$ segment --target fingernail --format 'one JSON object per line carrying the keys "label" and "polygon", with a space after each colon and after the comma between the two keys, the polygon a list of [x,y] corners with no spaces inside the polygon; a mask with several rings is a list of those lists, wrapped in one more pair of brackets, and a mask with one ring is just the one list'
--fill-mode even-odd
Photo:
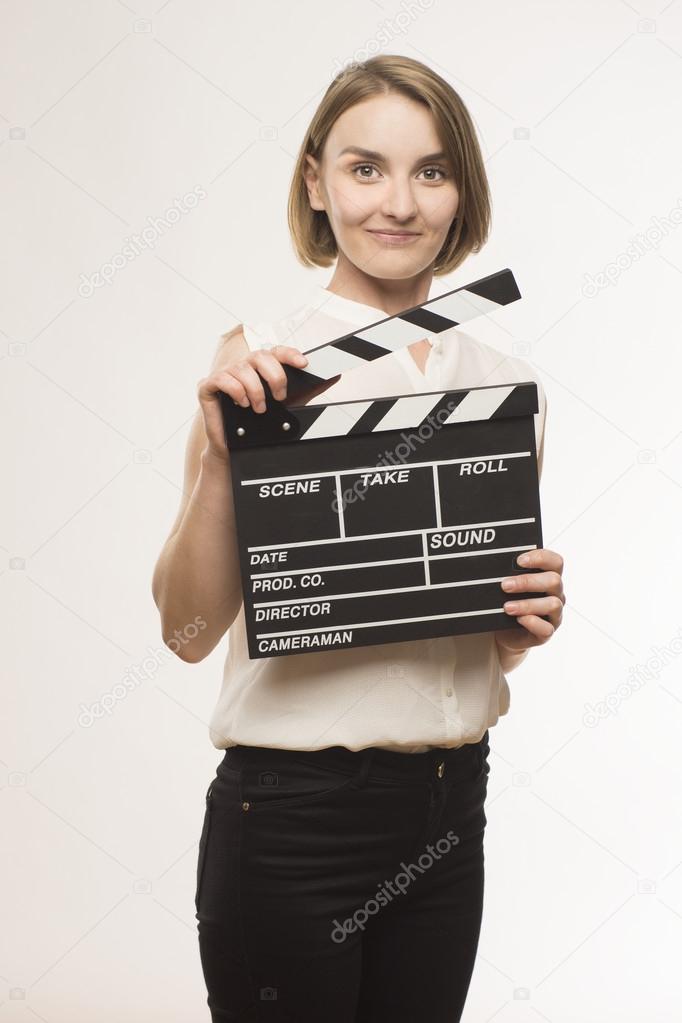
{"label": "fingernail", "polygon": [[530,557],[528,553],[522,553],[517,559],[517,564],[524,566],[530,564]]}
{"label": "fingernail", "polygon": [[519,610],[519,604],[516,602],[505,602],[504,606],[504,610],[509,612],[513,612]]}
{"label": "fingernail", "polygon": [[260,402],[255,405],[255,411],[260,413],[265,411],[266,406],[264,402]]}
{"label": "fingernail", "polygon": [[516,586],[516,579],[504,579],[501,584],[502,588],[506,590],[513,590]]}

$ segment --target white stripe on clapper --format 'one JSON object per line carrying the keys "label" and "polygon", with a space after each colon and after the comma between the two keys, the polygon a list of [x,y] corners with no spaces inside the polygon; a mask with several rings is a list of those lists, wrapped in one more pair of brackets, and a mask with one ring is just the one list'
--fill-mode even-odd
{"label": "white stripe on clapper", "polygon": [[360,401],[347,404],[328,405],[312,424],[306,432],[299,439],[313,439],[347,434],[360,417],[368,409],[373,405],[373,401]]}
{"label": "white stripe on clapper", "polygon": [[445,420],[446,424],[475,420],[486,420],[492,418],[494,413],[515,389],[515,385],[504,387],[472,389],[461,402]]}

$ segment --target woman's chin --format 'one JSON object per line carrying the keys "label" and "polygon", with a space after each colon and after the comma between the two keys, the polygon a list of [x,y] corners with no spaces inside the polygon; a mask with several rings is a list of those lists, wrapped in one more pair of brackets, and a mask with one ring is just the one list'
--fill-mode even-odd
{"label": "woman's chin", "polygon": [[414,277],[425,270],[430,264],[429,260],[416,262],[413,258],[398,250],[394,250],[389,252],[374,254],[369,258],[365,255],[363,259],[351,260],[357,268],[369,276],[386,280],[402,280]]}

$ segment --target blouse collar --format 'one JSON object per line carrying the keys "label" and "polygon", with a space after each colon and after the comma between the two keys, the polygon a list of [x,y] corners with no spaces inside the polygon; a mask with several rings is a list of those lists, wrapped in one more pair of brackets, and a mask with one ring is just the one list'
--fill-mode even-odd
{"label": "blouse collar", "polygon": [[[319,311],[325,313],[334,318],[350,323],[355,326],[360,326],[364,327],[390,316],[386,311],[351,299],[330,291],[322,285],[318,285],[316,291],[316,305]],[[440,343],[438,335],[431,335],[430,339],[433,351],[440,349]]]}

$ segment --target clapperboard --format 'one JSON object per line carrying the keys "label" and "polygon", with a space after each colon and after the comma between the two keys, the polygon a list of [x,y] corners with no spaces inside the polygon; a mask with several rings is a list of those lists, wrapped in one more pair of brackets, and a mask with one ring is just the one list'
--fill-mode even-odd
{"label": "clapperboard", "polygon": [[524,626],[503,611],[502,578],[523,572],[515,561],[521,551],[543,546],[533,414],[538,412],[537,385],[530,382],[327,403],[316,401],[344,372],[515,301],[520,295],[512,273],[506,269],[305,352],[308,362],[305,370],[283,364],[288,383],[285,402],[275,401],[265,379],[266,412],[258,413],[219,393],[229,451],[249,658],[289,655]]}

